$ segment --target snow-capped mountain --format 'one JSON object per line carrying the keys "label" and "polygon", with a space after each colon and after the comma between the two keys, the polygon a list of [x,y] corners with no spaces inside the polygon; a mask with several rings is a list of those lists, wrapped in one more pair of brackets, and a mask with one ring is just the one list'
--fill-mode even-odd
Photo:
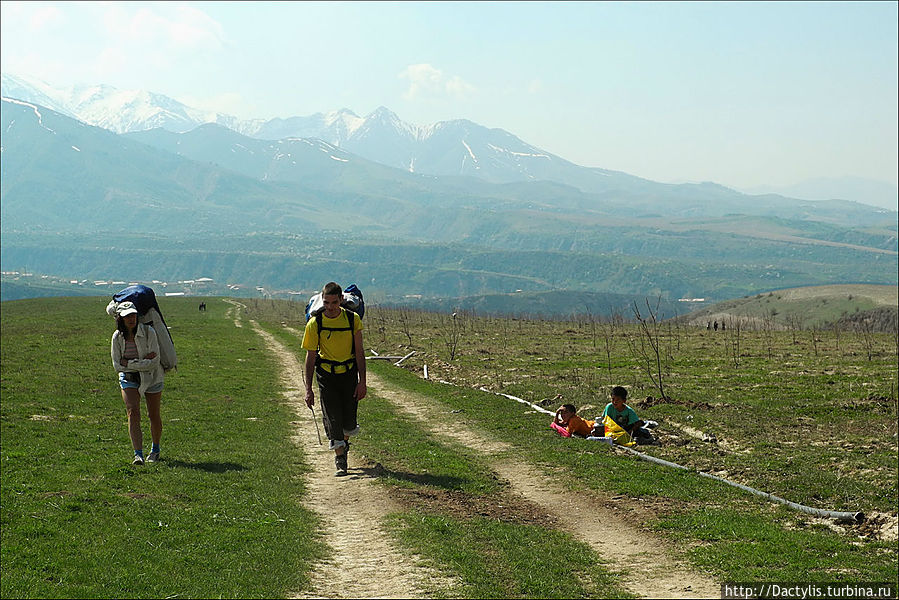
{"label": "snow-capped mountain", "polygon": [[189,131],[201,124],[211,122],[234,128],[240,125],[239,120],[234,117],[215,112],[195,109],[166,96],[142,90],[122,90],[106,85],[76,85],[64,88],[57,88],[39,80],[3,73],[0,88],[3,96],[36,103],[89,124],[105,128],[118,133],[147,130],[159,127],[175,132]]}
{"label": "snow-capped mountain", "polygon": [[[161,128],[176,133],[186,132],[206,123],[217,123],[247,136],[268,140],[292,138],[317,138],[372,161],[420,174],[472,176],[493,182],[511,182],[535,180],[557,181],[592,191],[602,190],[611,172],[578,166],[530,145],[510,133],[500,129],[490,129],[468,120],[445,121],[423,126],[406,123],[386,107],[380,107],[363,118],[346,108],[327,113],[266,120],[241,120],[229,115],[192,108],[166,96],[146,91],[122,90],[103,85],[56,88],[44,82],[3,73],[2,78],[2,95],[35,103],[90,124],[121,133]],[[621,173],[614,173],[620,177],[629,177]]]}
{"label": "snow-capped mountain", "polygon": [[70,117],[77,118],[75,114],[68,108],[62,94],[45,83],[35,80],[28,80],[3,73],[0,77],[0,92],[2,96],[22,100],[40,105]]}
{"label": "snow-capped mountain", "polygon": [[296,116],[284,119],[276,118],[266,121],[261,121],[254,124],[248,123],[235,130],[251,137],[269,140],[277,140],[291,137],[312,138],[317,138],[334,145],[339,145],[349,137],[366,121],[350,110],[345,108],[327,113],[318,113],[308,116]]}

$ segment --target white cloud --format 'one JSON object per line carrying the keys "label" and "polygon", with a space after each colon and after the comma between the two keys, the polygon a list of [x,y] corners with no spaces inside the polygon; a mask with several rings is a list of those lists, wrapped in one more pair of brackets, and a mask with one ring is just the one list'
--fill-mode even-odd
{"label": "white cloud", "polygon": [[223,47],[225,38],[224,30],[220,23],[201,10],[188,6],[172,6],[165,4],[159,4],[134,8],[125,3],[104,4],[103,22],[111,37],[121,43],[128,45],[140,43],[158,43],[169,49],[195,49],[218,50]]}
{"label": "white cloud", "polygon": [[189,47],[200,46],[217,50],[223,48],[225,37],[224,30],[221,24],[201,10],[187,6],[179,6],[176,10],[178,20],[170,23],[168,34],[173,43]]}
{"label": "white cloud", "polygon": [[107,47],[100,52],[96,57],[94,63],[94,67],[98,73],[116,73],[127,68],[129,62],[127,54],[117,47]]}
{"label": "white cloud", "polygon": [[535,94],[540,93],[543,89],[543,82],[539,79],[533,79],[528,85],[527,90],[529,94]]}
{"label": "white cloud", "polygon": [[[220,23],[198,8],[167,3],[138,3],[110,2],[89,4],[93,20],[99,31],[94,42],[97,48],[85,47],[84,72],[83,78],[93,81],[109,82],[123,76],[128,85],[135,85],[134,75],[166,73],[174,65],[188,66],[201,62],[222,51],[226,43],[226,35]],[[137,87],[146,85],[138,82]]]}
{"label": "white cloud", "polygon": [[63,18],[61,11],[57,7],[48,5],[41,5],[36,8],[28,20],[28,26],[31,31],[37,31],[54,25],[62,22]]}
{"label": "white cloud", "polygon": [[411,100],[428,97],[450,96],[461,99],[471,95],[476,91],[475,87],[464,80],[459,75],[449,76],[445,75],[442,71],[427,63],[408,65],[398,76],[409,80],[409,86],[403,95],[407,99]]}

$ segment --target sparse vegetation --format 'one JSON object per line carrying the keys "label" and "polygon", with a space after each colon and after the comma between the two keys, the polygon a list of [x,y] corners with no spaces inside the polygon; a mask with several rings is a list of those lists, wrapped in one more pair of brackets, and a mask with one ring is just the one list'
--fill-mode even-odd
{"label": "sparse vegetation", "polygon": [[[884,518],[897,516],[897,445],[896,336],[846,329],[822,329],[798,336],[777,328],[741,328],[729,321],[725,332],[665,323],[657,332],[665,360],[665,396],[659,393],[622,337],[640,335],[639,324],[585,319],[569,321],[501,318],[467,313],[457,321],[454,352],[447,344],[447,315],[368,305],[365,320],[366,345],[384,354],[413,355],[399,368],[373,360],[370,368],[400,387],[423,394],[446,407],[433,417],[448,427],[471,427],[510,444],[513,452],[561,484],[612,499],[705,570],[724,580],[896,581],[897,543],[880,529]],[[130,468],[123,413],[108,363],[109,321],[98,298],[4,302],[2,314],[2,459],[3,596],[35,597],[281,595],[303,587],[310,564],[323,554],[315,545],[314,516],[301,507],[303,462],[290,441],[291,413],[279,400],[275,369],[249,328],[236,328],[224,314],[226,303],[209,301],[208,313],[197,314],[196,299],[166,299],[164,308],[183,364],[167,383],[162,464],[141,471]],[[623,594],[600,569],[578,587],[550,587],[525,573],[550,572],[563,556],[573,556],[572,572],[583,573],[596,556],[546,523],[526,523],[458,511],[458,503],[505,493],[481,455],[431,438],[418,425],[402,418],[372,390],[368,427],[357,448],[380,464],[380,479],[396,493],[441,498],[420,511],[394,515],[389,522],[398,539],[462,585],[439,595],[544,597]],[[589,418],[603,411],[610,382],[626,385],[638,414],[660,421],[660,445],[643,451],[819,508],[866,512],[870,520],[858,526],[837,528],[713,481],[639,461],[582,440],[562,440],[548,429],[548,416],[480,388],[513,394],[552,409],[559,392]],[[304,320],[302,302],[246,300],[248,314],[293,347]],[[155,556],[152,574],[130,558]],[[457,383],[452,387],[421,379],[426,364],[431,378]]]}

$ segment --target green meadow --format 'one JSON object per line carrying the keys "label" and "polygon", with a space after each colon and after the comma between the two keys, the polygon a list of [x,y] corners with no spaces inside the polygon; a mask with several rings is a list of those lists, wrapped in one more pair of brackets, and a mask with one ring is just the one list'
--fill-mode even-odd
{"label": "green meadow", "polygon": [[[262,351],[252,330],[235,328],[224,316],[225,303],[211,302],[207,314],[197,314],[195,302],[163,301],[162,306],[182,361],[176,373],[167,377],[163,398],[162,462],[134,469],[124,409],[108,350],[115,323],[105,313],[105,297],[4,302],[2,306],[2,596],[7,597],[260,597],[303,586],[311,562],[323,554],[316,540],[316,516],[302,507],[304,460],[289,445],[291,411],[280,402],[275,365]],[[148,443],[149,426],[144,415],[145,439]]]}
{"label": "green meadow", "polygon": [[[412,355],[401,367],[370,360],[370,368],[393,385],[433,398],[447,427],[468,427],[510,442],[516,454],[571,490],[588,490],[632,513],[696,567],[722,581],[897,581],[897,542],[882,525],[897,512],[896,336],[826,331],[749,331],[716,334],[675,325],[659,328],[662,397],[640,348],[640,331],[635,325],[586,319],[568,322],[443,315],[371,306],[366,315],[366,345],[383,354]],[[53,298],[2,303],[2,436],[0,440],[3,597],[284,597],[307,588],[310,571],[331,553],[321,542],[317,515],[304,508],[306,460],[290,440],[296,416],[281,398],[276,364],[250,327],[235,328],[227,302],[207,298],[207,313],[197,312],[197,298],[160,300],[181,361],[164,390],[162,463],[133,468],[125,414],[108,350],[113,327],[102,298]],[[432,591],[438,597],[627,597],[631,592],[591,549],[538,515],[515,509],[508,516],[479,514],[470,508],[509,492],[482,455],[428,434],[372,391],[363,405],[359,452],[380,465],[376,479],[411,508],[389,516],[384,524],[401,545],[456,582]],[[582,440],[556,438],[545,415],[492,392],[510,393],[554,410],[560,393],[588,418],[602,411],[610,384],[627,385],[638,415],[660,421],[660,444],[644,451],[818,508],[865,512],[864,524],[834,525],[687,472],[670,470]],[[282,326],[302,327],[302,306],[292,302],[244,300],[248,314],[282,341],[298,349],[297,337]]]}
{"label": "green meadow", "polygon": [[[897,335],[862,331],[745,329],[716,332],[675,323],[659,323],[655,333],[660,355],[646,354],[645,337],[636,325],[586,317],[571,321],[496,318],[458,311],[456,317],[406,309],[371,308],[366,315],[366,346],[382,354],[401,356],[416,352],[398,368],[373,360],[368,366],[392,383],[437,400],[446,407],[435,418],[447,419],[446,427],[470,427],[514,444],[516,456],[525,457],[563,485],[612,497],[616,506],[646,514],[645,525],[678,546],[694,565],[725,581],[896,581],[897,458]],[[557,438],[548,428],[550,417],[493,392],[511,394],[554,411],[562,400],[574,403],[584,418],[601,414],[612,385],[625,385],[638,415],[663,423],[656,433],[662,445],[640,448],[643,452],[814,508],[867,514],[865,523],[838,525],[693,474],[667,469],[581,440]],[[303,307],[289,303],[248,302],[249,313],[277,328],[280,324],[301,327]],[[664,396],[652,381],[660,377]]]}

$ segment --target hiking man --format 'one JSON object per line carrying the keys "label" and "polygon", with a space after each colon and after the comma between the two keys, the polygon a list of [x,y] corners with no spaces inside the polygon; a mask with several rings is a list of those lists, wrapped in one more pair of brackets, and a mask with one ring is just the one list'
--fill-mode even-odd
{"label": "hiking man", "polygon": [[322,289],[323,311],[308,320],[305,328],[302,346],[306,351],[305,370],[306,403],[310,410],[316,401],[312,385],[313,371],[318,381],[324,427],[329,440],[329,449],[335,451],[336,476],[347,475],[347,453],[350,446],[349,437],[359,432],[357,417],[358,402],[366,396],[366,368],[362,332],[362,321],[357,314],[341,306],[344,291],[336,282],[329,282]]}

